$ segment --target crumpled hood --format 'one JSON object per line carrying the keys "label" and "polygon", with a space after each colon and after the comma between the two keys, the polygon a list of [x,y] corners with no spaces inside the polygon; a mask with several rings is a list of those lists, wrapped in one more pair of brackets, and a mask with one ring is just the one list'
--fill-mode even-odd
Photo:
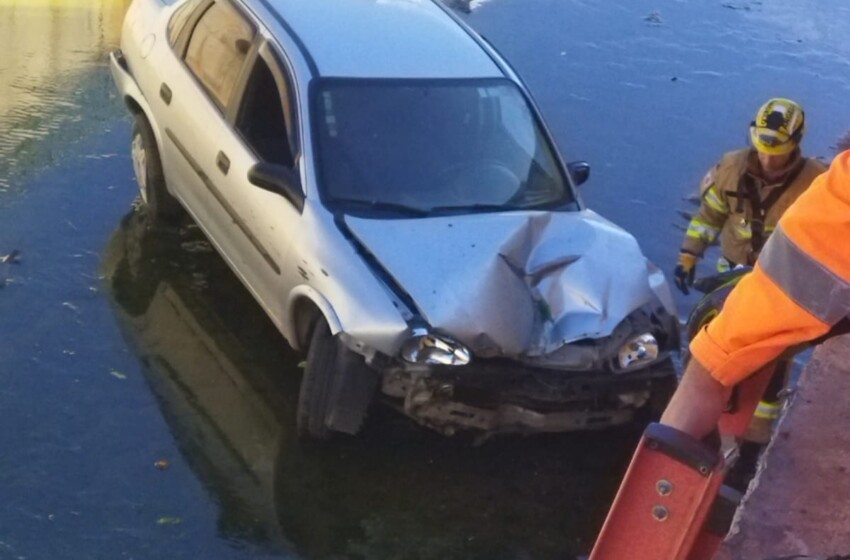
{"label": "crumpled hood", "polygon": [[647,262],[633,236],[588,210],[577,212],[532,212],[490,213],[418,219],[381,220],[344,217],[351,232],[411,297],[430,326],[464,343],[478,356],[534,357],[547,354],[574,340],[607,336],[632,311],[657,299],[650,284]]}

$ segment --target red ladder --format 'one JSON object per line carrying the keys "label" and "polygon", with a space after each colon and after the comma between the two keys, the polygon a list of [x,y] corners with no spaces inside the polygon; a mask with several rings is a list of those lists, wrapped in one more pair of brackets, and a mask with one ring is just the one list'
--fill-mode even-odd
{"label": "red ladder", "polygon": [[[645,431],[600,533],[589,560],[711,560],[728,530],[740,496],[738,492],[721,485],[728,465],[717,448],[670,427],[660,424],[650,424]],[[729,411],[723,415],[718,427],[721,436],[742,437],[774,372],[774,365],[770,364],[740,384],[733,395]]]}

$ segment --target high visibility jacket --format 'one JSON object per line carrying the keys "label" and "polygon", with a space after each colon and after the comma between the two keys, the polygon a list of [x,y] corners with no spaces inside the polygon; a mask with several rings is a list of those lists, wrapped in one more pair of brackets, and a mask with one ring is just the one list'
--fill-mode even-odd
{"label": "high visibility jacket", "polygon": [[690,346],[692,354],[718,381],[727,386],[736,384],[778,356],[787,348],[822,336],[843,317],[850,315],[850,186],[850,150],[837,156],[826,173],[816,178],[811,186],[785,213],[764,248],[752,273],[743,279],[728,297],[720,314],[694,338]]}
{"label": "high visibility jacket", "polygon": [[[814,178],[825,170],[827,166],[816,160],[803,157],[796,151],[781,179],[769,183],[762,177],[757,154],[754,149],[743,149],[725,154],[718,164],[707,173],[701,185],[701,201],[699,210],[690,222],[681,249],[700,257],[719,234],[722,254],[731,263],[750,265],[754,263],[763,243],[774,229],[779,219],[793,202],[808,188]],[[764,211],[764,216],[757,215],[753,209],[750,189],[754,190]],[[752,242],[754,229],[756,233],[756,243]],[[757,220],[761,222],[761,226],[753,225]]]}

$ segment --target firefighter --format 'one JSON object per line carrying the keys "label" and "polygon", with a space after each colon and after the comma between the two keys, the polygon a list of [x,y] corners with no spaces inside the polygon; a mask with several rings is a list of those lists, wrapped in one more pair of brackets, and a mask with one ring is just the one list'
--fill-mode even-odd
{"label": "firefighter", "polygon": [[[719,236],[722,254],[717,263],[717,272],[725,272],[738,266],[752,266],[783,212],[810,186],[812,181],[827,168],[819,161],[801,156],[800,144],[805,128],[805,116],[802,107],[793,101],[782,98],[772,98],[760,107],[749,127],[752,147],[725,154],[718,164],[707,173],[701,185],[701,201],[699,210],[689,224],[680,252],[679,263],[674,272],[676,286],[686,295],[694,280],[696,264],[706,249]],[[791,362],[779,364],[745,438],[748,443],[742,446],[738,472],[743,483],[754,470],[761,447],[769,441],[772,424],[781,410],[780,394],[789,379]]]}
{"label": "firefighter", "polygon": [[725,272],[739,265],[748,266],[753,265],[764,244],[782,214],[826,167],[816,160],[802,156],[799,145],[805,130],[805,117],[802,107],[789,99],[773,98],[763,104],[750,124],[751,147],[727,153],[705,176],[700,187],[700,209],[690,222],[680,250],[679,261],[674,273],[675,285],[686,295],[694,281],[696,265],[708,247],[719,237],[722,253],[717,265],[718,272]]}
{"label": "firefighter", "polygon": [[732,387],[778,357],[785,349],[823,336],[840,320],[850,315],[850,243],[845,243],[850,236],[850,149],[836,156],[827,173],[816,178],[812,185],[784,215],[761,253],[752,273],[746,276],[731,293],[718,316],[695,337],[690,346],[692,357],[680,385],[662,417],[661,422],[699,438],[713,431],[729,398]]}

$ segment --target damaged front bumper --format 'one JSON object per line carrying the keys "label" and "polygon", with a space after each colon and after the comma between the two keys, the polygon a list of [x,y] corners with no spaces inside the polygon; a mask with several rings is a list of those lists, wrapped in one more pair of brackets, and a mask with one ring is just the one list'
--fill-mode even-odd
{"label": "damaged front bumper", "polygon": [[426,369],[394,368],[383,372],[382,391],[394,405],[415,421],[446,435],[452,435],[462,430],[472,430],[489,434],[508,433],[560,432],[597,429],[625,424],[633,420],[637,411],[643,409],[656,414],[665,404],[676,385],[676,371],[669,356],[647,367],[633,372],[617,374],[607,371],[575,372],[533,368],[505,360],[488,360],[461,367],[434,367]]}

